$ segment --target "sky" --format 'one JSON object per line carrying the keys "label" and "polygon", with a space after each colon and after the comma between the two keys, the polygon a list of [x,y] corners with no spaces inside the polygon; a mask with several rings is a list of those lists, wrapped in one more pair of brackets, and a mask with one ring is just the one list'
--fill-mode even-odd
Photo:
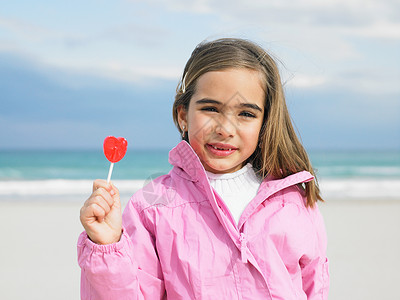
{"label": "sky", "polygon": [[97,149],[107,135],[125,136],[132,148],[172,148],[181,138],[173,123],[171,112],[175,89],[181,77],[184,66],[192,51],[199,42],[224,37],[236,37],[250,39],[268,50],[278,61],[286,94],[286,98],[293,121],[306,148],[331,150],[368,149],[373,150],[400,149],[400,2],[396,0],[332,0],[226,1],[202,0],[138,1],[134,0],[98,1],[0,1],[0,149]]}

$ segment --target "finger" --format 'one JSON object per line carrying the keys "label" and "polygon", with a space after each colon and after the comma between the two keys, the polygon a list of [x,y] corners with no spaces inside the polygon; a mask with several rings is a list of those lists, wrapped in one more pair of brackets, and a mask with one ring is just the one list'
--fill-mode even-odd
{"label": "finger", "polygon": [[99,222],[102,222],[105,218],[107,213],[106,212],[102,206],[101,207],[98,203],[94,203],[91,205],[92,213],[93,211],[93,216],[96,217]]}
{"label": "finger", "polygon": [[93,192],[98,189],[102,187],[103,188],[109,191],[110,189],[111,191],[111,184],[104,180],[100,179],[96,179],[93,183]]}
{"label": "finger", "polygon": [[104,188],[100,188],[98,189],[92,193],[88,200],[85,203],[83,208],[88,207],[94,203],[98,203],[100,205],[108,212],[114,204],[114,200],[108,191],[107,192]]}
{"label": "finger", "polygon": [[111,188],[110,193],[114,200],[119,200],[120,198],[120,196],[118,188],[116,188],[111,182]]}
{"label": "finger", "polygon": [[86,206],[82,207],[80,214],[80,218],[83,225],[85,226],[86,223],[90,222],[90,220],[94,218],[94,219],[101,220],[101,221],[105,218],[106,214],[106,212],[102,206],[95,202],[91,203]]}
{"label": "finger", "polygon": [[93,192],[92,195],[95,197],[99,196],[103,198],[108,204],[111,207],[113,205],[114,201],[112,194],[112,192],[110,192],[104,188],[102,187]]}
{"label": "finger", "polygon": [[102,196],[98,195],[93,198],[93,200],[90,205],[95,204],[99,206],[104,210],[106,215],[110,212],[112,205],[109,205],[109,204]]}

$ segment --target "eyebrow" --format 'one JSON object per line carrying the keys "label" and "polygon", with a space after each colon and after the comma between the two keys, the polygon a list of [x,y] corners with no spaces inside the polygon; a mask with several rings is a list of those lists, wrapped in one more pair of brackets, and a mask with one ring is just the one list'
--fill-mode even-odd
{"label": "eyebrow", "polygon": [[[195,101],[197,102],[195,103],[198,104],[209,104],[224,105],[219,101],[215,100],[206,98]],[[264,111],[256,104],[250,103],[241,103],[237,106],[242,107],[244,107],[260,111],[260,112]]]}

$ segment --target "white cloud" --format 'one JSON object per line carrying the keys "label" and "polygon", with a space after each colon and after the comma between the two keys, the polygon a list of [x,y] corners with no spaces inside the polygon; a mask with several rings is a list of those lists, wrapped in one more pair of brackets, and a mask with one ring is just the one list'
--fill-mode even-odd
{"label": "white cloud", "polygon": [[394,23],[396,22],[382,21],[377,21],[377,22],[361,27],[357,27],[349,28],[345,30],[344,34],[362,37],[369,38],[387,39],[392,40],[400,40],[400,22]]}
{"label": "white cloud", "polygon": [[[182,52],[195,39],[199,38],[198,43],[204,38],[202,29],[207,25],[209,34],[220,33],[225,36],[227,32],[265,42],[260,44],[275,53],[286,65],[289,73],[294,74],[287,84],[301,88],[334,84],[339,82],[355,88],[366,85],[371,89],[386,86],[393,90],[397,79],[394,69],[398,68],[399,60],[393,62],[393,65],[386,63],[386,69],[381,72],[395,75],[383,77],[374,77],[374,70],[363,68],[379,54],[368,45],[374,45],[377,38],[396,42],[400,40],[400,1],[352,0],[303,0],[299,1],[287,0],[274,1],[252,0],[244,2],[223,0],[197,0],[193,1],[173,0],[167,2],[158,0],[142,1],[130,1],[142,5],[141,9],[154,16],[167,14],[172,11],[176,13],[177,19],[175,23],[167,24],[163,27],[153,22],[145,23],[144,19],[127,21],[126,15],[120,20],[108,20],[98,28],[89,30],[84,23],[81,31],[70,31],[68,27],[57,27],[58,30],[37,25],[43,23],[9,18],[0,18],[0,27],[8,32],[7,38],[0,39],[0,50],[19,52],[35,58],[42,63],[59,68],[85,73],[94,74],[119,80],[136,82],[149,80],[153,77],[172,80],[177,80],[181,74],[184,62],[187,57]],[[178,16],[186,20],[200,16],[198,20],[213,20],[210,24],[200,23],[181,23]],[[364,69],[365,73],[343,79],[341,75]],[[136,5],[124,6],[128,9],[135,9]],[[361,38],[364,44],[360,46],[356,40]]]}
{"label": "white cloud", "polygon": [[323,76],[312,76],[304,74],[297,74],[291,79],[287,80],[287,85],[299,88],[311,88],[320,86],[326,83],[327,83],[327,78]]}
{"label": "white cloud", "polygon": [[[15,18],[5,18],[0,16],[0,29],[4,34],[0,39],[0,52],[16,54],[27,59],[31,63],[44,68],[62,69],[67,72],[75,72],[126,81],[134,82],[147,80],[151,77],[167,79],[174,79],[179,77],[177,68],[168,64],[156,67],[157,62],[147,55],[151,49],[158,49],[170,37],[167,30],[151,24],[127,23],[112,22],[108,25],[94,32],[83,26],[81,31],[67,30],[69,28],[56,30],[38,25],[34,21]],[[137,54],[142,52],[145,54]]]}
{"label": "white cloud", "polygon": [[281,32],[280,28],[293,28],[307,32],[324,29],[337,31],[342,34],[350,32],[354,35],[358,34],[363,37],[399,38],[400,14],[400,5],[398,0],[385,0],[381,1],[371,0],[321,0],[285,0],[275,1],[251,0],[244,2],[225,0],[198,0],[192,1],[176,0],[168,1],[152,0],[151,3],[155,6],[161,6],[168,10],[202,15],[207,14],[215,15],[217,20],[226,24],[235,24],[239,26],[246,24],[253,24],[257,26],[277,30]]}
{"label": "white cloud", "polygon": [[205,14],[214,13],[214,9],[212,5],[212,1],[206,0],[195,0],[191,1],[181,0],[163,1],[157,0],[150,0],[144,1],[136,0],[132,0],[129,2],[145,2],[152,5],[156,7],[163,7],[168,10],[178,12],[185,12],[197,14]]}
{"label": "white cloud", "polygon": [[400,91],[400,85],[397,83],[400,82],[400,71],[382,68],[374,68],[374,69],[365,67],[336,74],[332,83],[339,88],[346,90],[358,92],[358,93],[373,96],[381,102],[388,102],[399,101]]}
{"label": "white cloud", "polygon": [[101,74],[110,78],[131,82],[137,82],[144,83],[155,78],[162,79],[171,80],[175,80],[178,82],[179,77],[183,71],[180,68],[171,66],[150,66],[145,64],[138,66],[124,65],[117,61],[111,61],[111,62],[100,65],[94,73]]}
{"label": "white cloud", "polygon": [[46,70],[50,74],[62,74],[62,76],[52,75],[52,78],[61,82],[71,88],[79,88],[83,86],[92,85],[92,82],[87,80],[80,80],[77,78],[101,78],[124,82],[140,84],[141,86],[152,85],[154,84],[154,80],[166,80],[178,82],[180,76],[182,71],[180,68],[165,64],[160,66],[147,64],[144,61],[141,65],[135,64],[125,64],[117,60],[101,61],[95,65],[91,64],[80,63],[74,64],[67,62],[51,61],[53,62],[43,62],[40,64],[36,63],[42,70]]}
{"label": "white cloud", "polygon": [[6,34],[11,35],[15,38],[22,41],[33,42],[37,43],[55,37],[59,37],[59,32],[36,24],[35,23],[26,21],[21,19],[13,18],[8,18],[0,17],[0,28],[2,28]]}

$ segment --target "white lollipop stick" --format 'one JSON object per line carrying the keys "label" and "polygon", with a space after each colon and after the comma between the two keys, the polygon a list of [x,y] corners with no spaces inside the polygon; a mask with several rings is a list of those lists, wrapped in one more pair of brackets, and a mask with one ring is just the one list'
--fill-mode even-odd
{"label": "white lollipop stick", "polygon": [[113,169],[114,163],[111,163],[110,166],[107,179],[107,183],[111,182],[110,181]]}

